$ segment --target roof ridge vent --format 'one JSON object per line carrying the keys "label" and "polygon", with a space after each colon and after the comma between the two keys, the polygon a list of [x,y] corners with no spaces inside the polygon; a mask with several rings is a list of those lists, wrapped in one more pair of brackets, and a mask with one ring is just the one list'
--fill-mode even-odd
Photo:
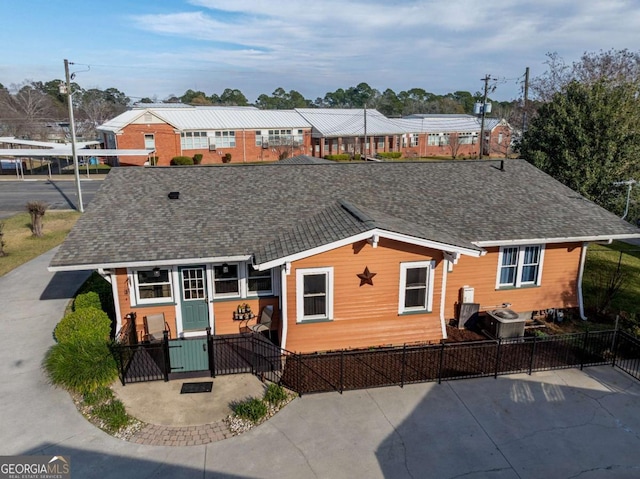
{"label": "roof ridge vent", "polygon": [[372,225],[376,222],[373,218],[366,214],[353,204],[345,200],[340,199],[338,202],[343,209],[344,209],[351,215],[359,221],[368,224]]}

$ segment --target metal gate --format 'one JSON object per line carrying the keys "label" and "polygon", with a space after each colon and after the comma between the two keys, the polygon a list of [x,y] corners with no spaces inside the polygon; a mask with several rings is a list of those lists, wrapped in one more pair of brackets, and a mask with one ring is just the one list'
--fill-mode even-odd
{"label": "metal gate", "polygon": [[175,339],[169,340],[169,349],[170,373],[177,373],[203,371],[209,371],[209,351],[207,337],[198,337],[196,338],[191,338]]}

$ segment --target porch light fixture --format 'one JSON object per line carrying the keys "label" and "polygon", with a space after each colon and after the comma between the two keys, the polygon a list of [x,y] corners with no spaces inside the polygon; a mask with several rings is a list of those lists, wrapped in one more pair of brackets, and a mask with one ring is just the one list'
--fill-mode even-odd
{"label": "porch light fixture", "polygon": [[152,273],[153,271],[153,276],[157,278],[160,277],[160,268],[156,267],[157,268],[153,268]]}

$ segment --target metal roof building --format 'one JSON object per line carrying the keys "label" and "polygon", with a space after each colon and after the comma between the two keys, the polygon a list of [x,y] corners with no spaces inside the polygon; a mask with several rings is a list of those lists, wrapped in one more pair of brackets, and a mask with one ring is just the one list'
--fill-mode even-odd
{"label": "metal roof building", "polygon": [[329,109],[299,108],[294,110],[313,126],[313,138],[328,137],[342,137],[365,136],[365,116],[366,118],[366,132],[367,136],[399,135],[407,132],[402,126],[389,119],[376,110],[354,109]]}

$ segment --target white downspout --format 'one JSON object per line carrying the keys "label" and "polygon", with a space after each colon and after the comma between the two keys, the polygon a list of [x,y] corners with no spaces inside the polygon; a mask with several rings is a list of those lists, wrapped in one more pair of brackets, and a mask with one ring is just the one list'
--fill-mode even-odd
{"label": "white downspout", "polygon": [[581,319],[586,321],[587,317],[585,316],[584,309],[583,292],[582,288],[584,268],[585,264],[588,245],[585,241],[582,245],[582,248],[578,276],[578,293],[579,311]]}
{"label": "white downspout", "polygon": [[243,137],[243,162],[246,162],[246,139],[245,130],[243,127],[242,131]]}
{"label": "white downspout", "polygon": [[449,268],[449,262],[447,259],[443,259],[442,270],[442,283],[441,287],[440,310],[440,316],[441,324],[443,339],[447,339],[447,334],[445,316],[444,310],[445,310],[446,291],[448,270]]}
{"label": "white downspout", "polygon": [[118,336],[122,327],[122,317],[120,307],[118,292],[117,282],[117,278],[116,274],[112,272],[108,272],[101,268],[97,271],[101,276],[111,284],[112,293],[114,304],[114,309],[116,317],[116,321],[115,336]]}
{"label": "white downspout", "polygon": [[280,269],[281,286],[280,297],[280,316],[282,332],[281,343],[280,347],[283,349],[286,349],[286,344],[288,327],[287,312],[287,268],[285,263]]}

